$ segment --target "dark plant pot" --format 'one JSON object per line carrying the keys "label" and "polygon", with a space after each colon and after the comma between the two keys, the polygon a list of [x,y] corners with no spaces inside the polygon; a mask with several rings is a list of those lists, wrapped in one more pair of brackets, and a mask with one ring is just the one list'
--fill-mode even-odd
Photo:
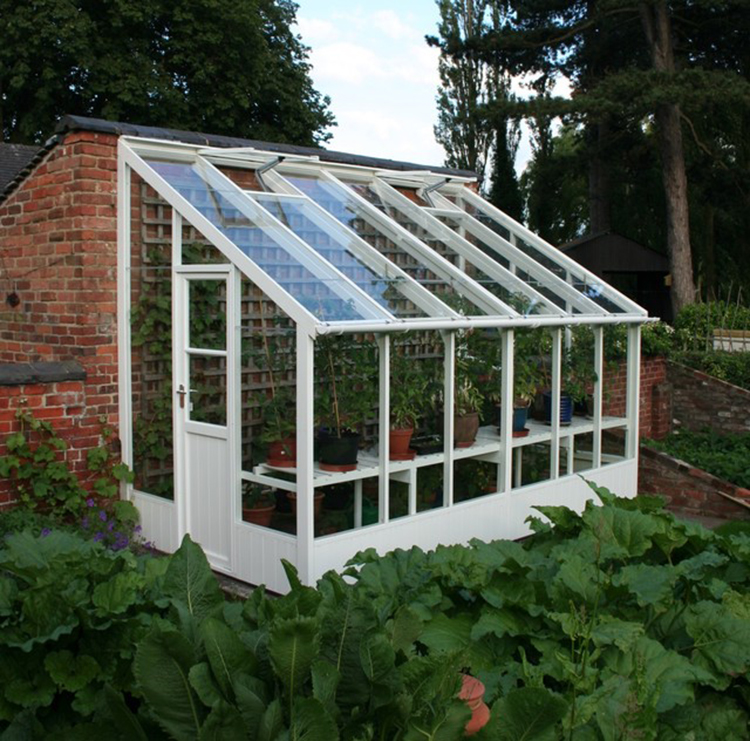
{"label": "dark plant pot", "polygon": [[326,487],[324,494],[324,509],[332,511],[341,511],[347,509],[351,504],[353,497],[353,484],[350,482]]}
{"label": "dark plant pot", "polygon": [[[525,426],[528,419],[529,407],[528,405],[526,406],[514,406],[512,421],[512,429],[513,433],[517,433],[522,432],[526,429]],[[496,406],[496,423],[499,433],[501,432],[502,420],[502,406]]]}
{"label": "dark plant pot", "polygon": [[392,460],[403,460],[415,454],[410,452],[410,443],[414,432],[413,427],[407,428],[391,429],[389,436],[389,458]]}
{"label": "dark plant pot", "polygon": [[474,444],[479,427],[479,414],[476,412],[464,415],[454,415],[454,443],[456,447],[461,448],[469,447]]}
{"label": "dark plant pot", "polygon": [[276,505],[276,512],[283,513],[287,514],[291,512],[291,505],[287,495],[288,495],[288,492],[284,490],[279,489],[275,491]]}
{"label": "dark plant pot", "polygon": [[[560,425],[568,425],[572,422],[573,404],[571,397],[566,393],[562,391],[560,399]],[[551,423],[552,411],[552,397],[551,392],[543,391],[544,409],[544,418],[546,423]]]}
{"label": "dark plant pot", "polygon": [[243,515],[243,521],[265,527],[269,527],[275,510],[275,505],[268,505],[268,506],[249,508],[243,507],[242,511]]}
{"label": "dark plant pot", "polygon": [[416,451],[418,455],[427,455],[442,452],[444,447],[442,437],[435,435],[430,436],[425,436],[417,438],[412,438],[411,445],[411,449]]}
{"label": "dark plant pot", "polygon": [[[320,516],[322,509],[324,497],[324,492],[315,490],[314,495],[314,516],[316,517]],[[288,492],[287,497],[289,501],[291,509],[291,513],[296,516],[297,510],[297,494],[293,492]]]}
{"label": "dark plant pot", "polygon": [[323,427],[319,432],[318,439],[318,458],[321,468],[325,470],[342,471],[356,470],[360,433],[349,431],[343,431],[340,437],[333,431]]}
{"label": "dark plant pot", "polygon": [[575,401],[574,406],[574,414],[591,418],[594,416],[594,401],[593,396],[589,394],[582,400]]}
{"label": "dark plant pot", "polygon": [[276,467],[296,467],[296,436],[291,436],[282,440],[278,440],[270,443],[267,456],[267,464]]}

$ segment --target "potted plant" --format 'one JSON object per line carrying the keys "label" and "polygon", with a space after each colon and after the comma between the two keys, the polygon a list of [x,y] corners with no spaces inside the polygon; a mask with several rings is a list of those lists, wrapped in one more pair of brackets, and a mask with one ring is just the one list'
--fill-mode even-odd
{"label": "potted plant", "polygon": [[243,483],[242,508],[243,521],[262,526],[269,527],[275,510],[276,502],[274,494],[270,489],[259,484],[255,484],[248,482]]}
{"label": "potted plant", "polygon": [[261,409],[263,420],[263,427],[260,438],[261,442],[267,445],[267,463],[272,466],[284,468],[296,466],[296,405],[294,386],[285,385],[284,381],[289,374],[288,363],[291,348],[285,338],[287,333],[283,328],[276,328],[272,333],[267,326],[263,310],[264,302],[260,301],[261,320],[259,337],[262,345],[253,352],[256,367],[268,375],[268,388],[255,394],[257,406]]}
{"label": "potted plant", "polygon": [[[314,508],[314,516],[316,517],[320,516],[325,495],[323,491],[319,490],[314,490],[313,498]],[[297,492],[287,492],[287,498],[291,506],[291,513],[296,516],[297,508]]]}
{"label": "potted plant", "polygon": [[[514,437],[521,437],[529,434],[526,425],[530,406],[536,395],[539,387],[543,381],[539,363],[537,357],[526,352],[522,346],[517,346],[514,360],[513,387],[513,404],[512,433]],[[497,426],[500,433],[501,423],[502,405],[496,406],[497,414]]]}
{"label": "potted plant", "polygon": [[356,469],[358,452],[361,435],[359,430],[372,412],[374,404],[373,392],[378,386],[373,372],[377,365],[373,360],[369,346],[355,345],[349,336],[334,337],[325,336],[318,339],[319,359],[318,366],[321,381],[316,390],[316,415],[319,425],[317,437],[317,455],[320,467],[325,470],[336,471],[347,471]]}
{"label": "potted plant", "polygon": [[482,394],[467,373],[459,370],[460,366],[457,361],[456,383],[454,397],[454,443],[458,448],[470,447],[474,443],[479,426],[479,413],[484,401]]}
{"label": "potted plant", "polygon": [[422,413],[427,392],[428,382],[420,362],[401,353],[393,353],[391,360],[390,407],[391,426],[389,440],[390,460],[410,460],[417,453],[409,448],[416,422]]}

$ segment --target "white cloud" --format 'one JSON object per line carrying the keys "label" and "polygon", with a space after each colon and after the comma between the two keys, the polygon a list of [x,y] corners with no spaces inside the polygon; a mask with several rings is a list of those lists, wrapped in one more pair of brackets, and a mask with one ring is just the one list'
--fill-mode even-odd
{"label": "white cloud", "polygon": [[304,17],[297,18],[297,31],[302,37],[304,43],[308,46],[314,46],[320,43],[324,43],[335,39],[339,36],[339,32],[335,25],[329,21],[314,18]]}
{"label": "white cloud", "polygon": [[319,47],[311,53],[311,60],[316,78],[322,80],[334,80],[351,84],[361,84],[368,78],[383,76],[382,61],[374,51],[366,47],[346,41],[342,41]]}
{"label": "white cloud", "polygon": [[372,14],[365,20],[392,39],[397,40],[403,39],[414,35],[414,29],[410,26],[403,23],[399,15],[395,12],[391,10],[380,10]]}

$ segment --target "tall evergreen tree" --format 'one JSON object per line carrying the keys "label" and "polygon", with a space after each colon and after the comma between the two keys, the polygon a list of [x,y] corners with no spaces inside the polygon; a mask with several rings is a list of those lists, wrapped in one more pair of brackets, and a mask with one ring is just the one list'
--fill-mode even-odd
{"label": "tall evergreen tree", "polygon": [[[513,0],[501,4],[506,10],[501,27],[453,50],[456,57],[467,54],[493,60],[501,56],[505,68],[546,77],[563,74],[571,80],[575,91],[572,100],[553,100],[554,113],[578,116],[590,127],[589,145],[599,144],[608,138],[606,129],[612,121],[630,121],[639,127],[652,120],[656,132],[665,198],[667,248],[673,277],[673,303],[676,310],[695,299],[689,227],[689,216],[683,126],[703,108],[732,100],[735,106],[747,108],[750,103],[750,84],[719,51],[714,57],[707,49],[720,49],[735,41],[734,26],[747,24],[746,0],[730,0],[720,3],[685,0],[643,0],[637,4],[621,0]],[[515,103],[516,113],[525,106],[527,114],[534,103]],[[507,113],[509,104],[505,100],[500,107]],[[606,192],[606,181],[598,191]]]}
{"label": "tall evergreen tree", "polygon": [[519,220],[522,215],[522,201],[514,166],[518,125],[500,110],[490,117],[487,108],[489,103],[510,97],[510,75],[495,62],[471,53],[453,54],[452,49],[473,47],[481,37],[500,23],[500,8],[489,0],[437,0],[441,19],[438,27],[439,37],[427,37],[428,43],[441,49],[439,69],[441,84],[438,94],[438,123],[435,127],[435,135],[446,151],[446,165],[476,171],[481,189],[488,189],[491,202]]}
{"label": "tall evergreen tree", "polygon": [[327,100],[312,88],[307,61],[308,51],[290,29],[297,9],[292,0],[97,0],[37,0],[33,3],[0,0],[0,127],[4,141],[40,143],[61,115],[68,113],[217,133],[309,144],[327,140],[325,129],[333,123]]}

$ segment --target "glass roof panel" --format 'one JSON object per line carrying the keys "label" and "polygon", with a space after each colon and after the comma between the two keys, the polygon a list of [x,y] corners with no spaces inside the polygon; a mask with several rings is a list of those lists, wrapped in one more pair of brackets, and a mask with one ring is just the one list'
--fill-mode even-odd
{"label": "glass roof panel", "polygon": [[[609,287],[602,281],[590,278],[581,270],[570,269],[552,256],[544,252],[521,238],[516,238],[515,246],[541,266],[570,284],[580,293],[593,301],[602,308],[611,313],[626,313],[631,310],[623,306],[612,297],[607,295]],[[465,211],[503,238],[508,240],[510,236],[508,228],[487,213],[476,208],[469,204],[464,204]]]}
{"label": "glass roof panel", "polygon": [[269,193],[253,193],[249,196],[290,229],[326,260],[336,267],[361,289],[397,317],[418,316],[423,317],[427,314],[415,306],[401,291],[408,279],[394,269],[389,276],[388,271],[377,272],[357,256],[354,234],[347,241],[339,232],[346,231],[339,228],[336,233],[321,226],[320,218],[316,218],[316,205],[305,199]]}
{"label": "glass roof panel", "polygon": [[[413,234],[423,242],[434,249],[453,264],[461,268],[470,277],[504,302],[522,313],[529,314],[560,314],[552,310],[532,291],[527,290],[527,285],[542,293],[552,302],[564,307],[564,301],[552,292],[539,291],[534,281],[515,281],[511,275],[504,282],[484,272],[469,256],[463,256],[450,244],[436,237],[430,230],[411,219],[409,215],[392,203],[385,203],[376,189],[365,183],[344,181],[347,185]],[[502,268],[508,269],[510,262],[470,236],[466,235],[467,239],[472,242]],[[460,225],[456,219],[444,216],[438,219],[458,233]]]}
{"label": "glass roof panel", "polygon": [[147,164],[256,264],[291,296],[321,321],[354,321],[390,318],[388,314],[378,312],[362,301],[357,290],[315,255],[308,255],[304,248],[295,244],[295,239],[285,233],[278,223],[230,183],[224,188],[208,177],[197,164],[166,162],[145,158]]}
{"label": "glass roof panel", "polygon": [[284,173],[282,177],[315,202],[398,266],[411,277],[434,293],[452,308],[466,315],[486,316],[486,312],[467,299],[453,282],[436,274],[426,266],[385,235],[368,215],[366,211],[346,188],[328,181],[323,177]]}

